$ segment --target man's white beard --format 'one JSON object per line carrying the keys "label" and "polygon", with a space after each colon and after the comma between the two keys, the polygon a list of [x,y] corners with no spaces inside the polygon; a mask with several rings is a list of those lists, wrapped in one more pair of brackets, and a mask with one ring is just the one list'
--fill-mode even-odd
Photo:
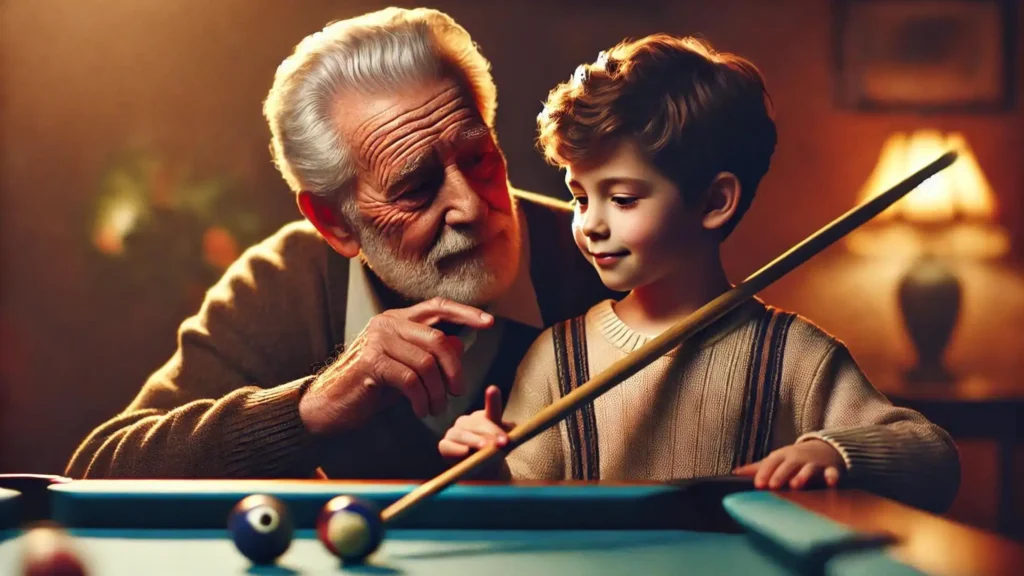
{"label": "man's white beard", "polygon": [[501,235],[485,253],[469,258],[454,258],[449,262],[440,262],[445,258],[471,250],[480,244],[480,239],[473,234],[445,226],[439,239],[423,259],[413,261],[400,258],[382,238],[367,226],[360,226],[359,233],[362,253],[365,261],[384,284],[404,297],[414,301],[422,301],[438,296],[468,305],[480,307],[492,303],[509,289],[517,273],[520,259],[520,242],[518,225],[514,216],[499,218],[495,224],[501,228]]}

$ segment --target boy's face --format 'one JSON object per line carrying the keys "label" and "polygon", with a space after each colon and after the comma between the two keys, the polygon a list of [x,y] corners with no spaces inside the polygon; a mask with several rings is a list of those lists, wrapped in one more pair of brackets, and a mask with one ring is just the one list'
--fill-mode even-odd
{"label": "boy's face", "polygon": [[665,277],[694,268],[701,257],[698,253],[706,243],[700,210],[686,206],[679,188],[655,168],[632,140],[622,140],[611,149],[605,158],[584,166],[567,166],[566,182],[574,198],[573,232],[577,246],[598,272],[603,282],[611,289],[624,292],[650,284]]}

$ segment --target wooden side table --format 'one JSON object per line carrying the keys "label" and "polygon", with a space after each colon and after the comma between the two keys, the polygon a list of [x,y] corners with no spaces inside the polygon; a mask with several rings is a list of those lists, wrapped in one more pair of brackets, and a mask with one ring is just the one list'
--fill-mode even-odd
{"label": "wooden side table", "polygon": [[1024,375],[1018,377],[967,376],[952,382],[909,382],[899,373],[892,371],[866,372],[873,384],[895,404],[916,410],[957,438],[993,440],[998,445],[998,500],[997,527],[1002,534],[1018,537],[1024,534],[1024,528],[1016,516],[1014,468],[1014,449],[1024,436]]}

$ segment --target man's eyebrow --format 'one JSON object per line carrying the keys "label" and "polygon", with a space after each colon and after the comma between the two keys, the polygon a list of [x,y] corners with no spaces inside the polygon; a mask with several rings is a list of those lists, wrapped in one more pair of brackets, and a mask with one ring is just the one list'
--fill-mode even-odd
{"label": "man's eyebrow", "polygon": [[472,144],[489,139],[491,135],[491,133],[489,129],[483,126],[474,126],[461,130],[455,134],[453,141],[459,145]]}

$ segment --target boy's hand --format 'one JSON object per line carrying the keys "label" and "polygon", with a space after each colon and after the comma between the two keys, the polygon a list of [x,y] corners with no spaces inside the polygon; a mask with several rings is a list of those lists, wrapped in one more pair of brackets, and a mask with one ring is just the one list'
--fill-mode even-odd
{"label": "boy's hand", "polygon": [[768,488],[774,490],[787,485],[793,489],[803,489],[809,482],[824,480],[828,487],[835,487],[845,469],[845,463],[838,451],[826,442],[818,439],[812,439],[775,450],[761,461],[737,468],[732,473],[744,476],[754,476],[754,484],[757,489]]}
{"label": "boy's hand", "polygon": [[492,443],[500,447],[506,445],[508,441],[507,432],[513,428],[514,424],[501,422],[501,416],[503,411],[501,392],[496,386],[489,386],[485,392],[485,409],[458,418],[439,443],[439,450],[445,458],[461,459],[468,455],[471,451],[481,449]]}

